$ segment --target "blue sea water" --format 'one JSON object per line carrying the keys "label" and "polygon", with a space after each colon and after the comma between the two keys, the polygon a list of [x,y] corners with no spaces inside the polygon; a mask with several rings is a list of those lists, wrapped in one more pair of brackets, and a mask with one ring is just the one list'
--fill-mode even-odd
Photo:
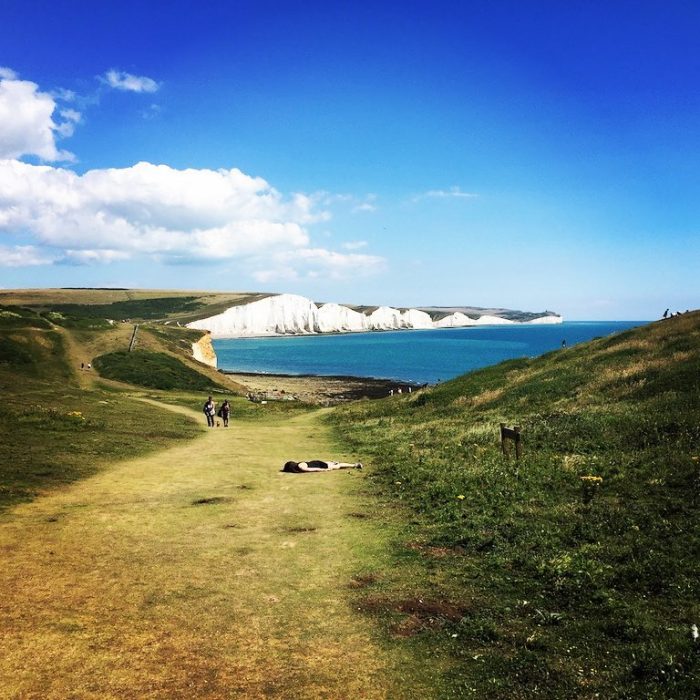
{"label": "blue sea water", "polygon": [[567,322],[555,325],[523,325],[341,334],[336,335],[291,336],[244,339],[221,339],[213,341],[220,368],[227,371],[301,375],[340,375],[383,378],[422,383],[432,383],[453,378],[461,374],[508,359],[537,356],[562,347],[562,340],[570,347],[580,342],[622,331],[646,323],[641,321],[610,322],[596,321],[592,322]]}

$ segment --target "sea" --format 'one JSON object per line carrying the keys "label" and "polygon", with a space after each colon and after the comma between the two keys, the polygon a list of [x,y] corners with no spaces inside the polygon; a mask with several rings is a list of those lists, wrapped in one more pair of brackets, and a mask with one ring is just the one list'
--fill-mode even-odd
{"label": "sea", "polygon": [[645,324],[645,321],[579,321],[548,325],[516,325],[417,330],[385,331],[377,332],[214,340],[213,344],[221,370],[233,372],[298,375],[373,377],[422,384],[432,384],[450,379],[473,370],[514,358],[533,357],[598,337],[603,337]]}

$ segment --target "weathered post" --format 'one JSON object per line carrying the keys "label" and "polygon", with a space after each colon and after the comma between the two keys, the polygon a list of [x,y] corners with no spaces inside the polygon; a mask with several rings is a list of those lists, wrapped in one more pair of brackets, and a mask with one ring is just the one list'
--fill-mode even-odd
{"label": "weathered post", "polygon": [[508,457],[510,452],[506,445],[507,445],[506,440],[512,440],[515,444],[516,461],[522,457],[523,449],[521,432],[521,428],[515,425],[512,429],[507,427],[505,423],[500,424],[501,445],[504,456]]}
{"label": "weathered post", "polygon": [[519,426],[514,426],[513,430],[515,435],[514,436],[516,452],[516,460],[519,460],[522,456],[522,447],[521,430]]}

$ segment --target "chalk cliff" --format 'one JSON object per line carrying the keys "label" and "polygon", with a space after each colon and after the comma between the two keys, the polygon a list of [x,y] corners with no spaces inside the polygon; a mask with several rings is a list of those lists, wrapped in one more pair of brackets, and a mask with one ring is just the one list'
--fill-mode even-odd
{"label": "chalk cliff", "polygon": [[[386,306],[378,307],[368,315],[335,303],[323,304],[320,308],[311,300],[295,294],[280,294],[249,303],[231,307],[221,314],[189,323],[190,328],[210,331],[212,338],[252,337],[289,334],[293,335],[350,332],[377,330],[419,329],[511,324],[516,321],[493,315],[483,315],[475,319],[456,311],[436,321],[427,312],[416,309],[401,310]],[[561,316],[544,316],[527,323],[562,323]]]}
{"label": "chalk cliff", "polygon": [[195,360],[212,367],[217,368],[217,358],[211,342],[211,336],[208,332],[196,342],[192,344],[192,353]]}

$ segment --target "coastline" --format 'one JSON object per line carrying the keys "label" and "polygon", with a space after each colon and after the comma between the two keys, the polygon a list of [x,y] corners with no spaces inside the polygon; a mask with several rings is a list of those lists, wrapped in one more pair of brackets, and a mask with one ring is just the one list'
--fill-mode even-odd
{"label": "coastline", "polygon": [[331,376],[310,374],[301,375],[219,371],[243,386],[256,400],[297,400],[307,404],[330,405],[363,399],[375,399],[390,396],[392,389],[396,395],[399,389],[404,393],[417,390],[420,386],[414,383],[396,380],[340,375]]}

